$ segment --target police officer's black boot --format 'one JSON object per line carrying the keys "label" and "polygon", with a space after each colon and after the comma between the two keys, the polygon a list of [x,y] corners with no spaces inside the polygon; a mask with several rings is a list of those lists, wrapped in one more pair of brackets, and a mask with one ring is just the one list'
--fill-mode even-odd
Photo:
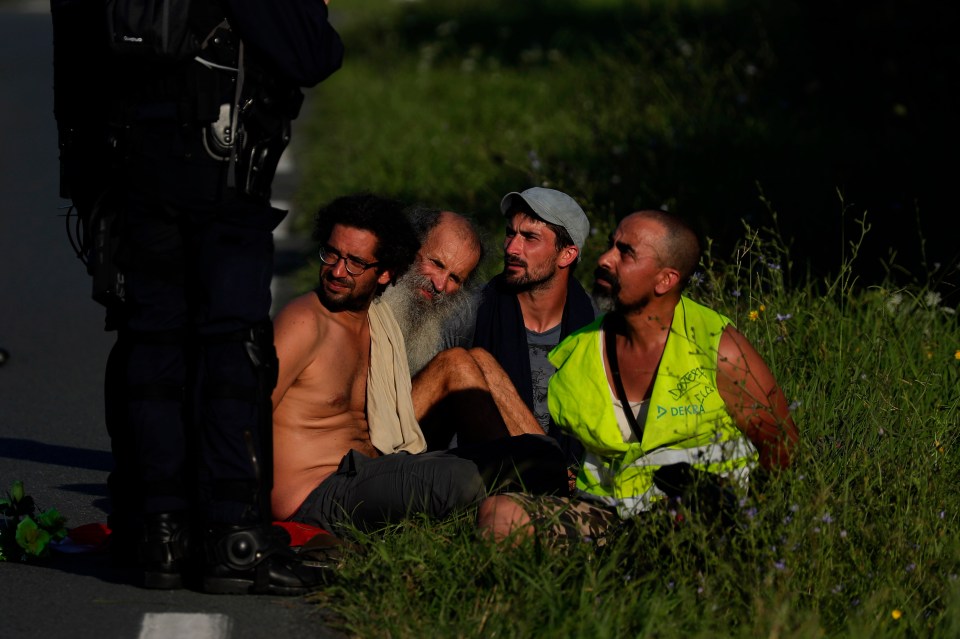
{"label": "police officer's black boot", "polygon": [[178,589],[184,586],[184,580],[189,578],[195,566],[196,551],[191,523],[186,513],[161,513],[145,516],[142,535],[139,547],[139,560],[143,578],[143,587],[153,589]]}
{"label": "police officer's black boot", "polygon": [[205,592],[220,594],[267,594],[293,596],[305,594],[324,585],[330,576],[331,568],[307,564],[289,547],[290,537],[280,526],[256,525],[252,526],[214,526],[207,529],[204,547],[206,555],[203,588]]}

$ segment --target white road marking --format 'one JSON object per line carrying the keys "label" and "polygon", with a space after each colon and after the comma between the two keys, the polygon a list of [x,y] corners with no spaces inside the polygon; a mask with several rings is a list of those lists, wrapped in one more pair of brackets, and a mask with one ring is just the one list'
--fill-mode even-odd
{"label": "white road marking", "polygon": [[219,614],[184,613],[146,613],[143,619],[139,639],[228,639],[230,628],[230,618],[225,615]]}

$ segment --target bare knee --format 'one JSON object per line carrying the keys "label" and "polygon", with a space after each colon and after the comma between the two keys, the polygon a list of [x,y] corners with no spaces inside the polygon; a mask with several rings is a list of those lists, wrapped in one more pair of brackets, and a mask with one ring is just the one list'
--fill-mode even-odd
{"label": "bare knee", "polygon": [[424,419],[431,410],[443,399],[453,392],[462,388],[465,379],[475,379],[477,375],[463,373],[463,369],[477,369],[476,364],[464,348],[457,347],[439,352],[421,371],[412,378],[412,394],[415,412],[418,420]]}
{"label": "bare knee", "polygon": [[445,350],[441,353],[445,358],[445,365],[459,376],[466,375],[474,379],[480,377],[481,372],[476,360],[469,351],[461,347],[456,347]]}
{"label": "bare knee", "polygon": [[472,359],[466,349],[462,347],[453,347],[441,351],[430,361],[440,366],[456,366],[461,365],[467,358]]}
{"label": "bare knee", "polygon": [[476,361],[467,350],[461,347],[454,347],[440,352],[431,360],[429,364],[414,377],[414,386],[418,383],[427,383],[447,393],[465,388],[472,388],[485,386],[482,372]]}
{"label": "bare knee", "polygon": [[471,347],[470,349],[465,351],[475,362],[481,369],[492,363],[497,365],[497,361],[490,352],[481,347]]}
{"label": "bare knee", "polygon": [[497,495],[487,498],[479,505],[477,519],[480,536],[500,542],[510,537],[514,538],[512,543],[518,543],[534,532],[530,517],[522,507],[507,495]]}

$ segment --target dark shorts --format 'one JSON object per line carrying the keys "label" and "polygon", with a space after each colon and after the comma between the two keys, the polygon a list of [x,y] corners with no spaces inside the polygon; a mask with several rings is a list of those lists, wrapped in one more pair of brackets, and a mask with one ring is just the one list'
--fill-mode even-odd
{"label": "dark shorts", "polygon": [[353,526],[362,531],[371,531],[414,515],[423,514],[433,518],[442,518],[475,504],[486,496],[483,480],[474,462],[443,451],[416,454],[398,453],[372,458],[352,449],[342,460],[336,472],[316,487],[292,517],[292,521],[318,526],[335,533],[340,529]]}
{"label": "dark shorts", "polygon": [[506,491],[522,491],[535,494],[564,494],[568,491],[565,458],[557,443],[549,436],[521,435],[476,445],[418,454],[399,453],[372,458],[353,450],[344,456],[336,472],[314,489],[290,520],[321,527],[332,532],[345,525],[369,532],[412,515],[424,514],[432,518],[443,518],[459,510],[475,505],[489,494]]}

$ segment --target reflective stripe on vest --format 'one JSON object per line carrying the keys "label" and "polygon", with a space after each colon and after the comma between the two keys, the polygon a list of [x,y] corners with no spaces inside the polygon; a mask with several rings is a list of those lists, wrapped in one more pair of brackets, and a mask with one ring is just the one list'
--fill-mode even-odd
{"label": "reflective stripe on vest", "polygon": [[692,448],[678,449],[665,448],[651,451],[633,461],[629,466],[662,466],[679,463],[688,463],[692,465],[701,465],[735,460],[752,456],[756,450],[748,440],[741,438]]}
{"label": "reflective stripe on vest", "polygon": [[[664,493],[653,484],[652,477],[655,470],[663,466],[680,463],[688,463],[702,469],[712,466],[711,471],[731,481],[734,485],[745,487],[749,481],[750,463],[756,456],[755,448],[745,437],[688,449],[661,449],[652,451],[615,471],[601,458],[587,451],[580,469],[605,489],[604,494],[577,489],[581,498],[599,502],[616,509],[623,519],[650,509],[653,504],[665,497]],[[649,486],[642,493],[632,495],[616,494],[625,486],[616,484],[618,475],[622,478],[624,471],[630,468],[638,470],[647,477],[634,478]]]}

